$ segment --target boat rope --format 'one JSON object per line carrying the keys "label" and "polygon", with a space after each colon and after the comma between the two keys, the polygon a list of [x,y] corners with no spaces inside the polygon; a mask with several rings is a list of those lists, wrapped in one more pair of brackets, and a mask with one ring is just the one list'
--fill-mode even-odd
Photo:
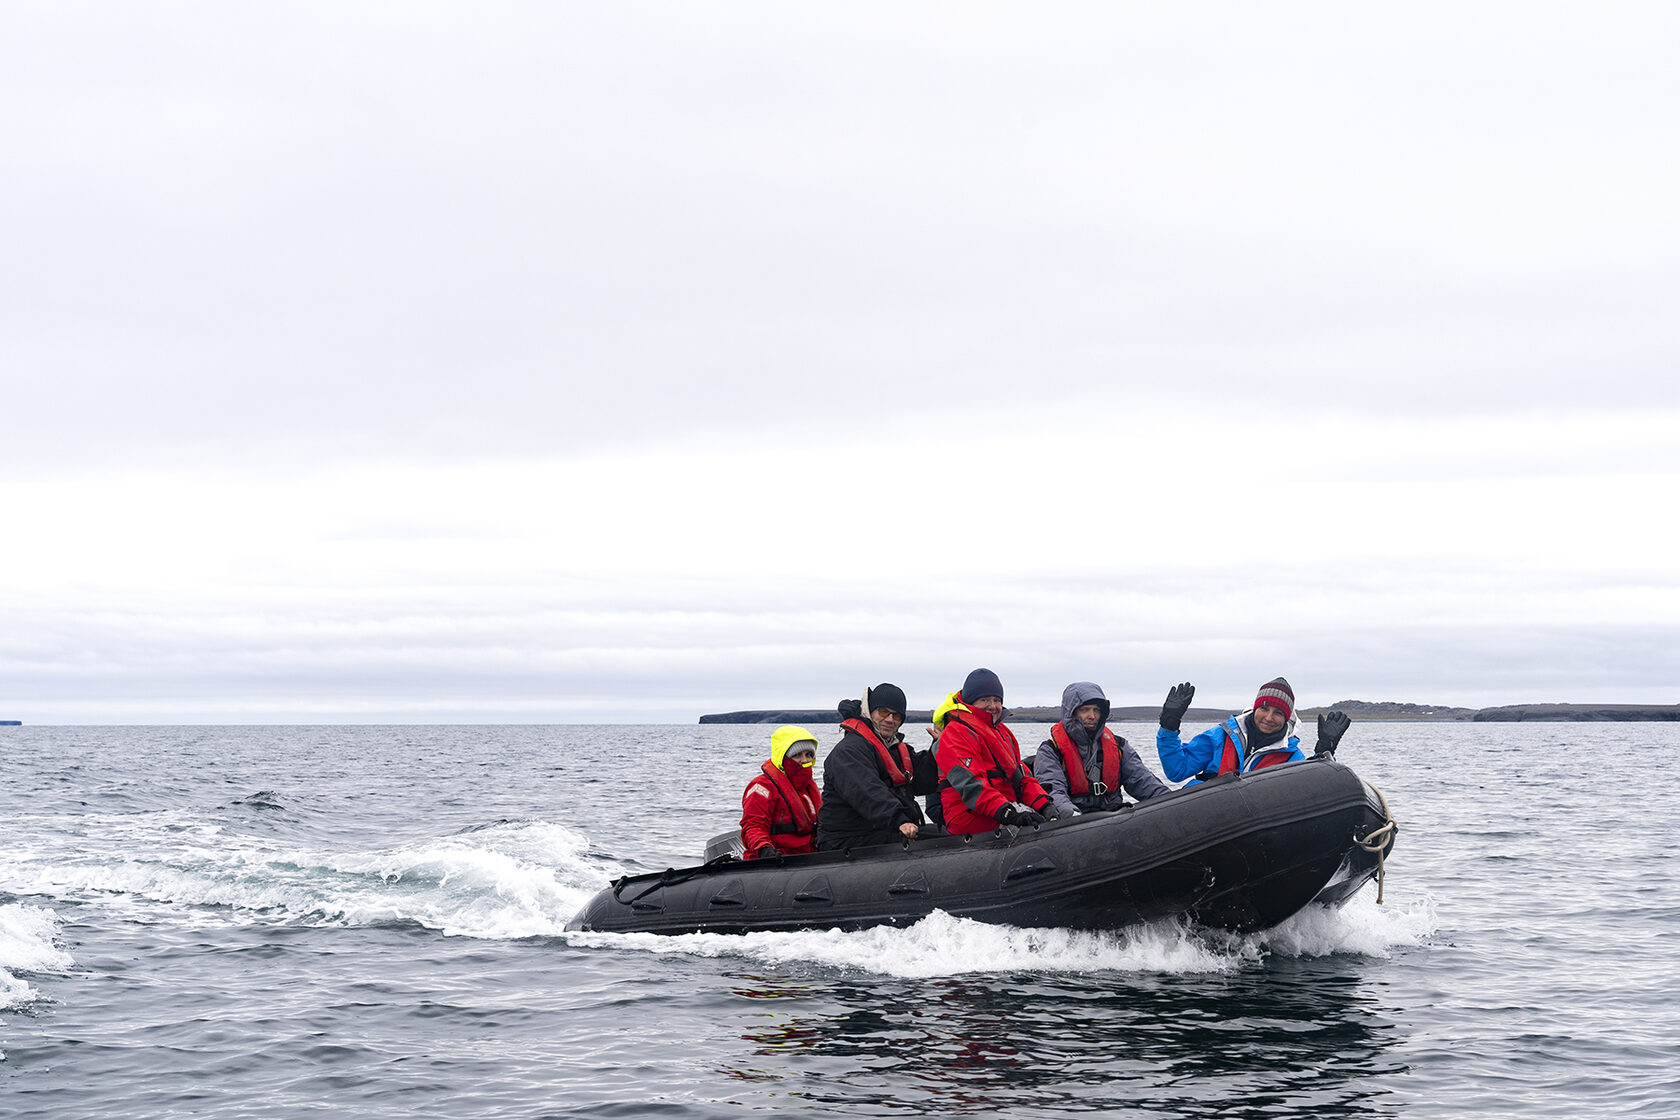
{"label": "boat rope", "polygon": [[[630,883],[630,876],[620,877],[611,884],[614,898],[627,905],[637,902],[656,891],[667,886],[673,886],[687,881],[700,873],[701,868],[692,868],[681,870],[667,868],[645,889],[629,898],[622,897],[623,888]],[[711,867],[711,863],[702,866]]]}
{"label": "boat rope", "polygon": [[1367,780],[1366,784],[1376,796],[1386,822],[1362,838],[1355,832],[1354,841],[1363,851],[1375,853],[1377,859],[1377,876],[1378,888],[1377,903],[1382,905],[1385,879],[1385,866],[1384,862],[1386,851],[1391,845],[1398,826],[1380,790]]}

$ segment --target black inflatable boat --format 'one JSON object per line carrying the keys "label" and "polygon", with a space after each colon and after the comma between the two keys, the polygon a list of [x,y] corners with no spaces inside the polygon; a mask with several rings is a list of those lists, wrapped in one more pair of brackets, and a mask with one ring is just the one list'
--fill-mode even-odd
{"label": "black inflatable boat", "polygon": [[571,930],[674,934],[908,925],[936,910],[977,920],[1021,926],[1108,929],[1179,914],[1201,925],[1244,932],[1271,927],[1314,901],[1338,906],[1379,873],[1397,830],[1380,793],[1334,759],[1316,758],[1217,779],[1112,813],[1088,814],[1031,828],[881,847],[745,862],[726,856],[699,866],[621,878],[593,898],[567,925]]}

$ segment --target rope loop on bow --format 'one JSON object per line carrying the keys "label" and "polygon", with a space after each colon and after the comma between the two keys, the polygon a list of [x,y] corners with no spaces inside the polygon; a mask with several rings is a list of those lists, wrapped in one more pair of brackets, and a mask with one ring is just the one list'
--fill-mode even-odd
{"label": "rope loop on bow", "polygon": [[1377,876],[1378,888],[1377,903],[1382,905],[1385,880],[1385,856],[1399,827],[1388,807],[1385,798],[1375,785],[1367,780],[1366,784],[1376,796],[1386,821],[1362,838],[1356,831],[1354,841],[1362,850],[1375,854],[1377,858]]}

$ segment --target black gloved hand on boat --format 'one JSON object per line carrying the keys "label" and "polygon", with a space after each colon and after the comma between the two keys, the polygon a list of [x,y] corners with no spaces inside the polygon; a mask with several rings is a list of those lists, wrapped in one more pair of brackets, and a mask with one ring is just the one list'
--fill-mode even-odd
{"label": "black gloved hand on boat", "polygon": [[1188,709],[1195,693],[1195,686],[1188,681],[1171,687],[1164,703],[1159,721],[1161,726],[1175,731],[1180,728],[1181,720]]}
{"label": "black gloved hand on boat", "polygon": [[1350,726],[1351,720],[1345,713],[1337,710],[1318,715],[1318,742],[1314,755],[1333,755],[1341,738]]}
{"label": "black gloved hand on boat", "polygon": [[996,818],[1001,825],[1018,826],[1042,823],[1044,819],[1042,815],[1025,804],[1018,802],[1013,802],[1005,805]]}
{"label": "black gloved hand on boat", "polygon": [[762,859],[775,858],[779,858],[781,854],[779,849],[772,844],[765,844],[758,850],[756,858]]}
{"label": "black gloved hand on boat", "polygon": [[1038,810],[1017,801],[1010,801],[998,814],[998,824],[1042,824],[1044,819]]}

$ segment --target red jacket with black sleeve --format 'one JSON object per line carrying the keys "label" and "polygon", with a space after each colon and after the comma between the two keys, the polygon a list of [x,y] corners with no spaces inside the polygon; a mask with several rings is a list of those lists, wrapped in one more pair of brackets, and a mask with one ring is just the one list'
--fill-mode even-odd
{"label": "red jacket with black sleeve", "polygon": [[1042,812],[1048,809],[1052,801],[1041,785],[1022,764],[1017,740],[1010,729],[994,721],[985,711],[963,707],[949,713],[935,749],[941,780],[941,799],[947,831],[957,835],[987,832],[998,827],[997,816],[1007,804],[1018,801]]}

